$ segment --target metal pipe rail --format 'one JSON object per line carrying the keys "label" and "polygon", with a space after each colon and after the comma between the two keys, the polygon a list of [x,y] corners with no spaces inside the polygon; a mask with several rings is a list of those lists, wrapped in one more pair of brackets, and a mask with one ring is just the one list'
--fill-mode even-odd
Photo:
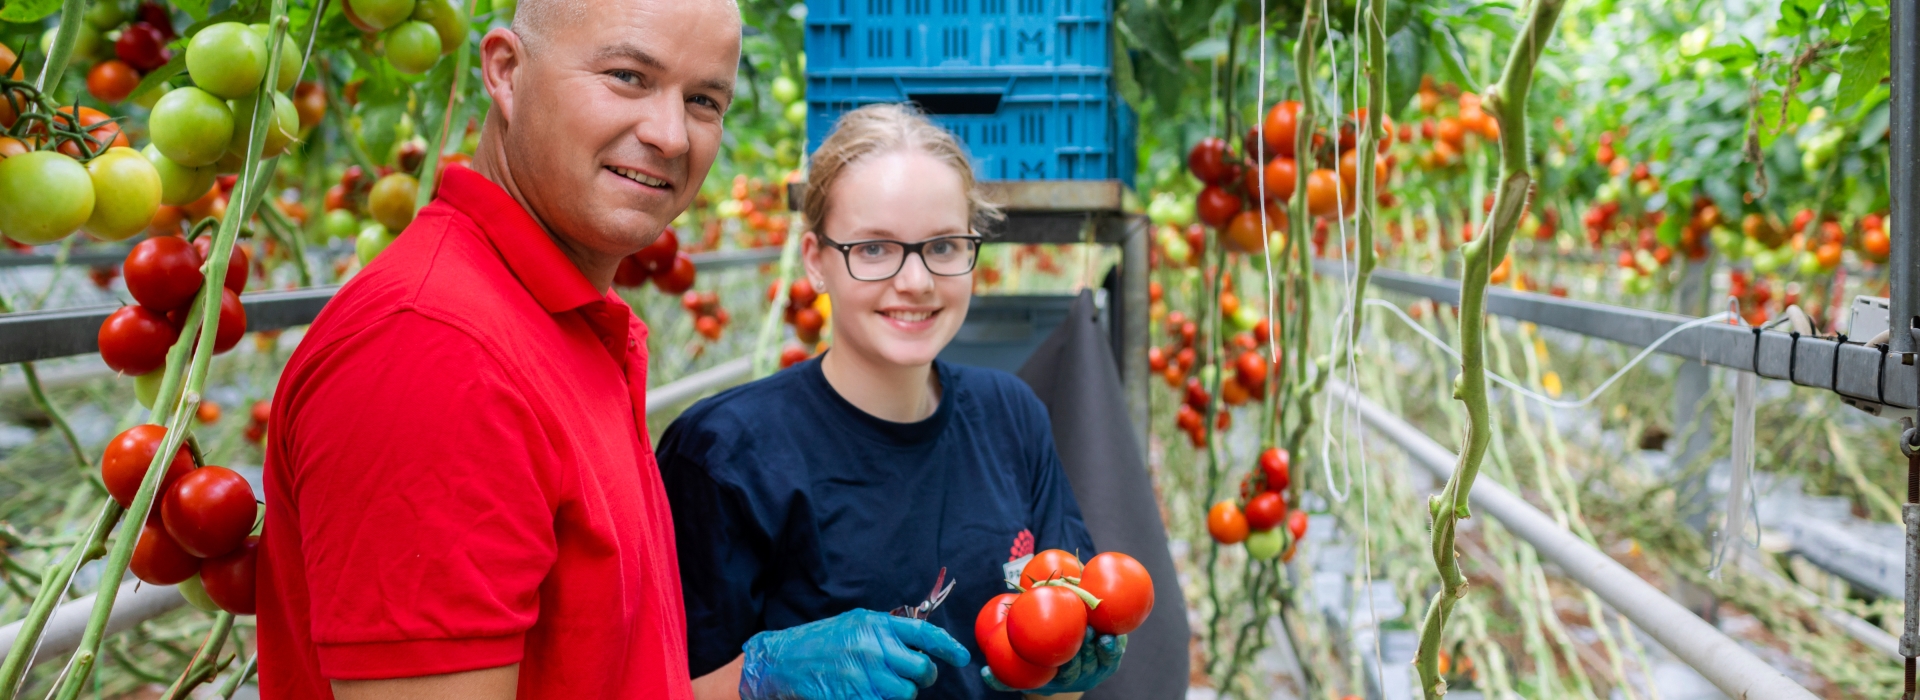
{"label": "metal pipe rail", "polygon": [[[1469,495],[1472,508],[1501,522],[1510,532],[1532,545],[1543,558],[1560,566],[1568,577],[1593,591],[1596,595],[1729,696],[1749,700],[1810,700],[1817,697],[1623,566],[1563,528],[1524,499],[1489,479],[1480,479]],[[1458,457],[1422,432],[1338,380],[1329,381],[1328,390],[1357,409],[1366,425],[1397,444],[1411,460],[1441,481],[1450,477]]]}
{"label": "metal pipe rail", "polygon": [[[751,377],[751,358],[741,357],[648,390],[646,411],[649,416],[689,402],[708,393],[741,383]],[[157,586],[131,581],[123,585],[109,620],[107,634],[114,634],[174,610],[187,603],[175,586]],[[33,664],[61,657],[77,648],[93,606],[94,596],[89,595],[60,605],[47,623]],[[0,628],[0,657],[8,654],[17,638],[22,622],[16,621]]]}
{"label": "metal pipe rail", "polygon": [[[1881,405],[1902,409],[1920,408],[1920,353],[1896,353],[1857,344],[1774,331],[1756,331],[1749,327],[1716,324],[1683,331],[1658,348],[1660,353],[1757,374],[1763,378],[1789,380],[1798,385],[1834,391],[1850,404],[1877,415]],[[1643,348],[1677,327],[1696,318],[1490,287],[1487,291],[1487,313]],[[1378,269],[1370,278],[1373,287],[1457,305],[1460,286],[1458,281]],[[1321,274],[1341,275],[1339,262],[1316,261],[1316,268]]]}
{"label": "metal pipe rail", "polygon": [[[105,305],[47,311],[0,314],[0,364],[6,364],[96,353],[99,327],[120,305]],[[340,287],[336,285],[249,294],[242,296],[250,331],[275,330],[310,324]],[[751,249],[692,254],[697,268],[708,271],[776,262],[780,253],[780,248]]]}

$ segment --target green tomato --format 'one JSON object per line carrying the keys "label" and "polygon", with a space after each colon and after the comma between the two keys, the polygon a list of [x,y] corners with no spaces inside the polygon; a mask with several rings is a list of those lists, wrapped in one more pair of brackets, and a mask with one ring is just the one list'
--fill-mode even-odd
{"label": "green tomato", "polygon": [[195,201],[206,194],[215,183],[217,175],[213,167],[190,168],[180,165],[165,157],[151,144],[142,149],[142,153],[154,166],[161,182],[161,203],[174,206],[181,206]]}
{"label": "green tomato", "polygon": [[785,119],[790,123],[796,126],[804,127],[807,121],[808,111],[806,102],[802,101],[797,101],[788,105],[784,114]]}
{"label": "green tomato", "polygon": [[[261,158],[270,158],[283,153],[296,137],[299,131],[298,112],[291,100],[281,93],[274,92],[274,102],[273,119],[262,133]],[[251,129],[256,96],[251,96],[229,104],[235,119],[235,126],[227,148],[229,154],[244,157],[246,144]]]}
{"label": "green tomato", "polygon": [[1245,545],[1249,558],[1256,561],[1270,560],[1279,556],[1284,549],[1285,537],[1282,533],[1282,528],[1275,528],[1270,530],[1251,532],[1245,541]]}
{"label": "green tomato", "polygon": [[1761,274],[1768,274],[1777,270],[1787,262],[1789,255],[1782,255],[1782,250],[1763,249],[1759,252],[1751,255],[1754,271]]}
{"label": "green tomato", "polygon": [[92,182],[95,204],[84,229],[95,236],[110,241],[124,240],[146,229],[152,222],[162,199],[162,182],[156,167],[138,152],[126,147],[113,147],[89,162],[86,167]]}
{"label": "green tomato", "polygon": [[143,375],[136,376],[134,383],[137,401],[145,408],[151,409],[157,398],[165,373],[165,369],[161,368]]}
{"label": "green tomato", "polygon": [[378,31],[393,27],[408,19],[414,11],[415,0],[347,0],[346,4],[349,11],[374,31]]}
{"label": "green tomato", "polygon": [[327,212],[322,218],[320,231],[325,240],[354,238],[360,226],[359,220],[349,211],[342,209],[338,209]]}
{"label": "green tomato", "polygon": [[35,151],[0,160],[0,232],[13,240],[32,245],[39,245],[61,240],[87,222],[95,206],[95,197],[92,180],[86,168],[72,158],[53,151]]}
{"label": "green tomato", "polygon": [[1196,375],[1201,381],[1203,387],[1211,388],[1215,386],[1216,379],[1219,372],[1217,365],[1209,364],[1202,367]]}
{"label": "green tomato", "polygon": [[222,611],[211,598],[206,591],[200,576],[196,574],[186,580],[176,585],[177,589],[186,600],[194,607],[205,612],[218,613]]}
{"label": "green tomato", "polygon": [[1653,284],[1653,280],[1651,276],[1640,275],[1631,280],[1627,285],[1627,292],[1632,295],[1643,295],[1651,291]]}
{"label": "green tomato", "polygon": [[1233,326],[1242,331],[1250,331],[1260,322],[1261,316],[1251,305],[1243,304],[1232,317]]}
{"label": "green tomato", "polygon": [[235,130],[234,115],[225,102],[207,91],[192,86],[170,91],[156,103],[149,117],[150,141],[168,158],[184,166],[197,167],[213,165],[224,155]]}
{"label": "green tomato", "polygon": [[200,88],[219,97],[235,99],[248,95],[258,89],[268,67],[267,45],[258,34],[239,22],[222,22],[204,28],[193,36],[185,52],[188,72]]}
{"label": "green tomato", "polygon": [[356,255],[362,267],[368,265],[373,259],[387,248],[397,238],[386,227],[376,223],[370,223],[357,234],[355,246]]}
{"label": "green tomato", "polygon": [[1172,211],[1173,216],[1170,222],[1177,226],[1184,227],[1192,225],[1196,221],[1197,215],[1196,203],[1194,198],[1175,198],[1175,206]]}
{"label": "green tomato", "polygon": [[800,87],[797,82],[786,76],[778,76],[772,81],[771,94],[777,102],[783,105],[790,104],[801,97]]}
{"label": "green tomato", "polygon": [[1184,266],[1188,264],[1192,254],[1191,247],[1183,237],[1176,235],[1165,237],[1161,243],[1168,260],[1177,266]]}
{"label": "green tomato", "polygon": [[1170,223],[1171,209],[1174,205],[1171,197],[1164,192],[1155,196],[1147,206],[1146,213],[1150,221],[1157,226],[1163,226]]}
{"label": "green tomato", "polygon": [[1798,272],[1802,275],[1809,276],[1819,275],[1827,271],[1821,264],[1813,251],[1802,251],[1798,256],[1796,260]]}
{"label": "green tomato", "polygon": [[422,21],[407,21],[393,28],[385,35],[386,59],[401,73],[413,75],[423,74],[432,68],[441,55],[442,43],[434,26]]}
{"label": "green tomato", "polygon": [[440,41],[442,54],[451,53],[464,43],[470,30],[468,18],[462,6],[448,0],[418,0],[412,15],[413,20],[425,22],[433,26]]}
{"label": "green tomato", "polygon": [[[92,4],[84,14],[84,18],[87,24],[98,31],[104,32],[116,28],[127,20],[127,12],[122,3],[117,0],[98,0]],[[52,44],[42,44],[48,47]]]}
{"label": "green tomato", "polygon": [[[283,91],[291,90],[297,83],[301,72],[301,51],[291,32],[282,39],[280,47],[280,62],[277,73],[276,90]],[[271,26],[262,23],[249,25],[249,29],[260,38],[264,46],[271,46]]]}
{"label": "green tomato", "polygon": [[1714,248],[1723,252],[1730,257],[1739,257],[1745,248],[1745,241],[1743,235],[1724,226],[1717,226],[1710,231],[1710,240]]}

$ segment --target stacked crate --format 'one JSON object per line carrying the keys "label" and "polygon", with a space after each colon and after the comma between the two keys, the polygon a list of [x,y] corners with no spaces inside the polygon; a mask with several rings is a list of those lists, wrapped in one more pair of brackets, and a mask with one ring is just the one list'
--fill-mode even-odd
{"label": "stacked crate", "polygon": [[861,105],[913,101],[966,144],[984,180],[1133,180],[1135,127],[1132,113],[1115,92],[1112,71],[1113,42],[1111,0],[812,0],[806,19],[808,142],[817,147],[842,114]]}

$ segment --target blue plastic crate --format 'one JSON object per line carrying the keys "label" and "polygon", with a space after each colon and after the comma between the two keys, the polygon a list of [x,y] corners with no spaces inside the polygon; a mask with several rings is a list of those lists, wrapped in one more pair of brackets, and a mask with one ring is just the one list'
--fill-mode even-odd
{"label": "blue plastic crate", "polygon": [[810,71],[808,78],[808,139],[810,151],[826,138],[841,115],[860,106],[877,103],[915,102],[942,126],[953,132],[969,151],[982,180],[1042,180],[1131,179],[1132,140],[1124,103],[1116,97],[1108,71],[1083,69],[1076,71],[1018,71],[918,72],[908,75],[872,75],[861,72],[829,73]]}
{"label": "blue plastic crate", "polygon": [[1109,0],[814,0],[808,4],[805,39],[809,67],[822,70],[924,68],[1071,67],[1112,68],[1111,8]]}

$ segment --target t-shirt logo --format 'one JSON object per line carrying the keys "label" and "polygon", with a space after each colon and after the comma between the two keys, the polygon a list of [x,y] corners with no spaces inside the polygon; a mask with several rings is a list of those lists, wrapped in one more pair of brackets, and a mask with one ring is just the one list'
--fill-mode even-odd
{"label": "t-shirt logo", "polygon": [[1010,552],[1009,561],[1003,565],[1003,579],[1011,585],[1017,585],[1021,571],[1034,555],[1035,543],[1034,538],[1030,530],[1024,529],[1015,536]]}

